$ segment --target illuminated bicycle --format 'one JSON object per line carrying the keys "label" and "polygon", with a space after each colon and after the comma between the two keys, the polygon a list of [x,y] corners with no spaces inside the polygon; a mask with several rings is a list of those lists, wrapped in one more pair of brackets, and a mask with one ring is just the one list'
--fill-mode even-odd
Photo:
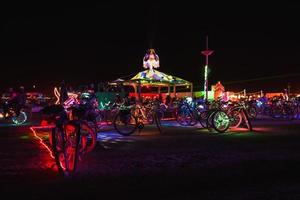
{"label": "illuminated bicycle", "polygon": [[247,105],[243,102],[240,102],[227,110],[227,113],[229,117],[230,121],[230,128],[239,128],[243,121],[244,121],[247,127],[251,132],[252,130],[252,125],[250,119],[251,114],[249,114]]}
{"label": "illuminated bicycle", "polygon": [[[20,112],[17,112],[17,109],[12,107],[9,107],[6,113],[4,113],[4,109],[0,109],[0,119],[3,119],[10,120],[16,125],[20,125],[24,124],[27,120],[27,115],[23,108],[18,111]],[[4,106],[7,106],[8,102],[4,102]]]}
{"label": "illuminated bicycle", "polygon": [[139,105],[132,105],[130,106],[120,105],[119,110],[117,114],[114,119],[113,123],[114,127],[119,134],[126,136],[133,134],[137,129],[140,133],[144,126],[144,120],[148,120],[152,123],[154,122],[160,133],[162,132],[161,123],[160,121],[161,119],[159,107],[156,103],[152,102],[150,110],[146,113],[148,113],[146,117],[145,113],[142,111],[142,107]]}
{"label": "illuminated bicycle", "polygon": [[124,104],[120,104],[117,109],[118,111],[113,121],[113,124],[116,131],[120,134],[126,136],[128,136],[134,133],[138,127],[138,121],[134,114],[133,115],[132,110],[133,106],[125,106]]}
{"label": "illuminated bicycle", "polygon": [[198,103],[193,102],[192,98],[188,97],[189,98],[185,98],[180,104],[177,110],[177,114],[176,119],[179,124],[183,126],[193,126],[200,122],[201,126],[204,127],[206,126],[203,119],[204,118],[206,114],[204,105],[196,104]]}
{"label": "illuminated bicycle", "polygon": [[[143,128],[144,128],[145,123],[148,124],[155,124],[158,129],[160,133],[162,133],[161,122],[162,117],[163,119],[164,113],[161,103],[158,101],[153,101],[144,107],[138,104],[135,105],[132,114],[137,118],[138,124],[138,129],[140,133]],[[146,108],[146,112],[145,110]]]}
{"label": "illuminated bicycle", "polygon": [[[42,110],[42,113],[47,116],[48,123],[54,123],[49,139],[55,159],[56,164],[59,172],[62,176],[71,176],[75,173],[77,166],[78,160],[87,153],[91,151],[95,146],[94,138],[95,134],[92,128],[89,127],[88,123],[79,119],[69,120],[67,113],[64,107],[60,105],[52,105]],[[89,137],[91,137],[91,143],[89,143]]]}
{"label": "illuminated bicycle", "polygon": [[210,113],[208,114],[207,127],[209,129],[213,128],[218,132],[222,133],[226,131],[227,131],[228,128],[239,128],[243,121],[244,121],[249,130],[252,131],[252,126],[248,112],[247,108],[248,108],[244,101],[236,104],[231,104],[223,102],[224,103],[218,102],[220,103],[217,103],[215,108],[208,111]]}

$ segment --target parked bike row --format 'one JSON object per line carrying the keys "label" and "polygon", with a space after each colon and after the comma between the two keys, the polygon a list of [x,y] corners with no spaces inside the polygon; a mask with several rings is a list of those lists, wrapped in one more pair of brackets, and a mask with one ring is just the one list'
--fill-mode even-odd
{"label": "parked bike row", "polygon": [[[104,121],[103,112],[98,109],[98,104],[94,97],[87,94],[79,94],[78,98],[74,96],[68,99],[61,105],[53,105],[45,107],[42,111],[44,120],[43,125],[47,121],[47,126],[52,125],[52,130],[49,139],[52,149],[60,174],[67,176],[74,174],[78,161],[84,158],[85,155],[93,150],[97,142],[97,135],[103,125]],[[152,102],[146,106],[138,104],[131,104],[127,99],[122,99],[122,101],[115,102],[109,106],[111,109],[111,115],[113,115],[112,125],[119,134],[126,136],[130,135],[137,131],[141,131],[144,127],[145,124],[155,124],[159,131],[161,132],[161,125],[160,121],[161,117],[159,111],[157,103]]]}
{"label": "parked bike row", "polygon": [[[93,93],[83,92],[68,97],[62,104],[45,106],[41,111],[44,122],[51,125],[52,129],[49,135],[49,140],[58,169],[61,174],[68,176],[74,174],[78,161],[82,160],[87,154],[93,150],[97,142],[97,133],[101,132],[107,126],[114,128],[116,132],[124,136],[128,136],[137,132],[141,132],[146,125],[153,125],[157,128],[158,132],[162,133],[162,120],[174,120],[182,126],[194,126],[198,124],[203,128],[215,133],[223,133],[230,129],[241,127],[247,127],[251,132],[252,128],[251,120],[261,116],[269,116],[276,119],[280,118],[292,120],[298,117],[299,113],[299,103],[298,99],[294,98],[287,100],[279,98],[265,99],[240,100],[235,102],[229,101],[225,102],[220,99],[213,101],[206,101],[189,98],[173,99],[172,101],[164,102],[159,99],[145,99],[141,101],[134,101],[128,97],[122,98],[117,95],[115,101],[106,103],[99,108],[99,103]],[[27,121],[26,107],[15,107],[6,105],[4,100],[5,111],[0,109],[1,114],[7,119],[11,119],[13,123],[19,125]]]}

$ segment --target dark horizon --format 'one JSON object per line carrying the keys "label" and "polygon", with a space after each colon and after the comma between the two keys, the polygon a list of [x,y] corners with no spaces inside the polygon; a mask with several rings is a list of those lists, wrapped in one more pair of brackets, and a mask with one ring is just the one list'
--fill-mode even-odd
{"label": "dark horizon", "polygon": [[[297,26],[300,13],[298,4],[274,4],[267,6],[256,4],[237,4],[231,5],[207,4],[202,6],[175,4],[170,5],[158,4],[153,5],[141,4],[99,4],[93,5],[71,4],[49,5],[44,3],[36,4],[25,3],[17,8],[11,4],[4,5],[1,15],[1,69],[0,90],[5,90],[10,86],[17,87],[21,85],[28,87],[35,85],[44,90],[59,84],[61,80],[74,85],[102,82],[111,80],[137,73],[142,70],[142,59],[147,49],[151,47],[155,48],[160,56],[161,66],[158,70],[191,81],[197,86],[202,88],[205,59],[201,52],[205,47],[205,36],[209,35],[209,48],[215,51],[209,60],[211,71],[209,79],[210,85],[219,81],[225,83],[226,89],[237,91],[244,88],[250,91],[264,90],[271,91],[282,91],[290,83],[292,92],[300,92],[299,71],[300,41]],[[250,82],[249,79],[262,79]]]}

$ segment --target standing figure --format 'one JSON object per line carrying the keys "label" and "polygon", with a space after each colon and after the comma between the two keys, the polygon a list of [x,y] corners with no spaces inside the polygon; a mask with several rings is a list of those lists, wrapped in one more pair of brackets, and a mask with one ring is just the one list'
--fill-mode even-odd
{"label": "standing figure", "polygon": [[64,105],[63,104],[68,98],[68,92],[67,87],[65,83],[65,81],[62,81],[60,85],[60,88],[59,95],[60,93],[59,97],[59,101],[60,105]]}
{"label": "standing figure", "polygon": [[159,58],[157,54],[156,54],[154,49],[149,49],[143,59],[143,66],[144,68],[149,70],[149,73],[154,74],[154,67],[155,69],[159,68]]}

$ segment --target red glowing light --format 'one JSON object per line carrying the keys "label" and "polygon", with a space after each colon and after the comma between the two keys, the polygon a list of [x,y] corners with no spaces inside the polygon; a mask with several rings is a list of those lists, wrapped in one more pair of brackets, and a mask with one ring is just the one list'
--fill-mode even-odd
{"label": "red glowing light", "polygon": [[48,126],[48,122],[46,120],[42,120],[40,125],[44,127],[47,126]]}
{"label": "red glowing light", "polygon": [[41,126],[43,127],[31,127],[30,129],[33,133],[34,137],[35,137],[39,140],[40,144],[46,148],[48,150],[50,157],[54,159],[54,158],[53,154],[51,150],[48,146],[48,145],[45,144],[42,138],[38,136],[35,130],[36,129],[41,128],[45,128],[45,126]]}

